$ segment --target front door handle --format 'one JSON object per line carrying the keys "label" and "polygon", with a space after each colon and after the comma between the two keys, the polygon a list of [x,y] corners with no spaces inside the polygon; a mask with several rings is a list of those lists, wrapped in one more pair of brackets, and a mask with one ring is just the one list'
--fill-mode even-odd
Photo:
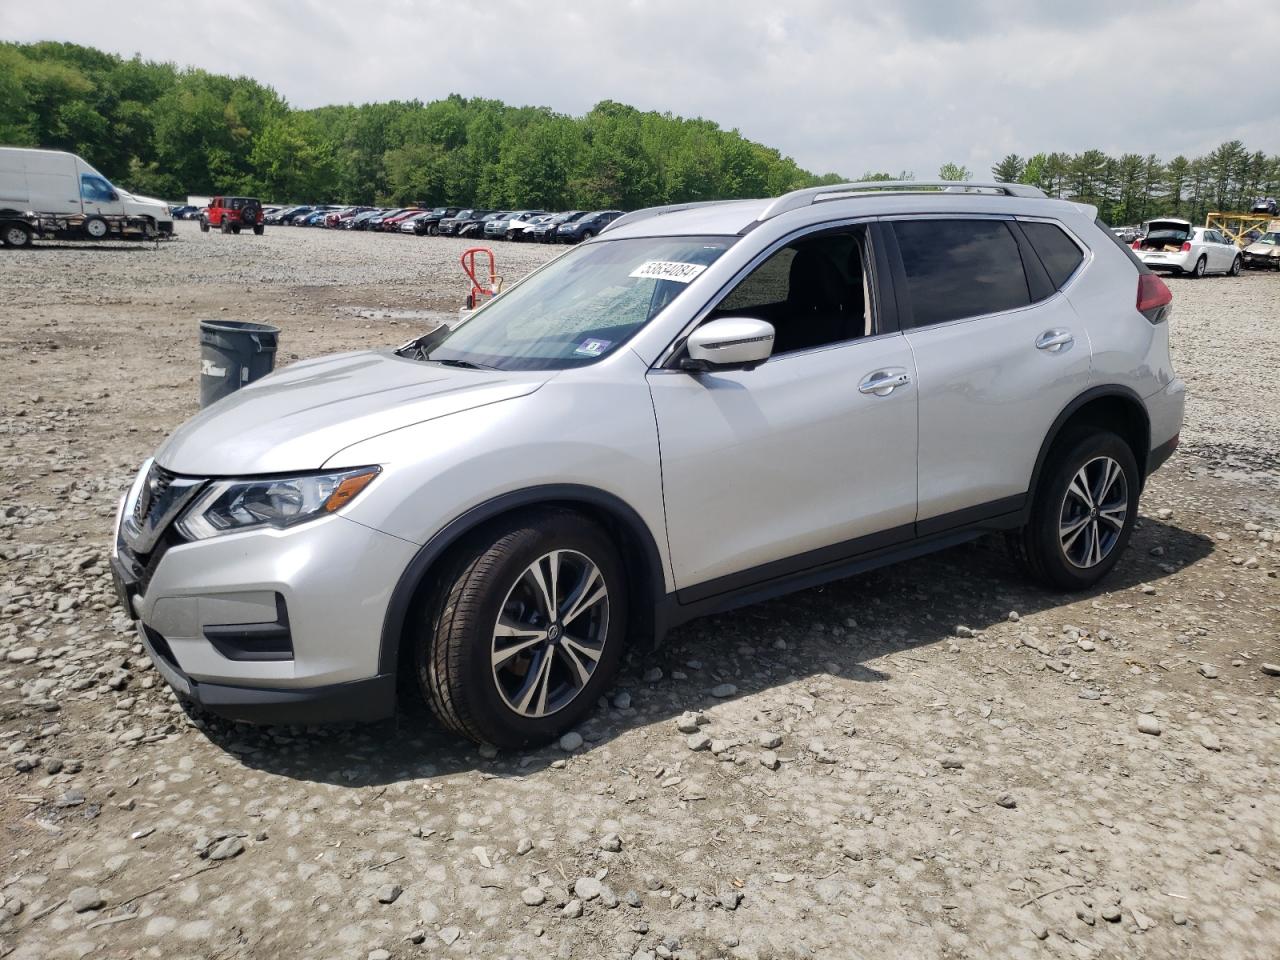
{"label": "front door handle", "polygon": [[1070,331],[1062,329],[1054,329],[1043,332],[1037,339],[1035,345],[1037,349],[1053,352],[1059,352],[1073,343],[1074,338]]}
{"label": "front door handle", "polygon": [[898,388],[904,386],[910,382],[910,377],[905,371],[897,370],[880,370],[872,373],[861,382],[858,388],[861,393],[879,396],[887,396]]}

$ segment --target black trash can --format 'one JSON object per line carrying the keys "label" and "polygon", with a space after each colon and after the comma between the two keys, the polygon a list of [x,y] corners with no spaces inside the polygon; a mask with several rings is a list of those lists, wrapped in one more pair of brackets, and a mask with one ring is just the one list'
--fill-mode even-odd
{"label": "black trash can", "polygon": [[270,325],[250,322],[205,320],[200,322],[201,364],[200,391],[200,406],[206,407],[243,386],[264,376],[273,370],[280,328]]}

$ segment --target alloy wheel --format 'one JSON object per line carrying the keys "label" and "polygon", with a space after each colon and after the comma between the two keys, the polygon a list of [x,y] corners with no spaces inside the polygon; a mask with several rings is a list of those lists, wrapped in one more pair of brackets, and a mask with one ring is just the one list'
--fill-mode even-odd
{"label": "alloy wheel", "polygon": [[590,558],[576,550],[554,550],[538,558],[521,573],[506,595],[494,627],[491,650],[493,678],[505,705],[521,716],[538,719],[556,713],[577,698],[594,673],[603,653],[609,625],[609,595],[603,574]]}
{"label": "alloy wheel", "polygon": [[1129,500],[1127,479],[1119,463],[1106,455],[1087,461],[1074,476],[1064,496],[1059,519],[1059,540],[1066,559],[1076,568],[1087,569],[1096,566],[1108,557],[1119,541],[1128,515]]}

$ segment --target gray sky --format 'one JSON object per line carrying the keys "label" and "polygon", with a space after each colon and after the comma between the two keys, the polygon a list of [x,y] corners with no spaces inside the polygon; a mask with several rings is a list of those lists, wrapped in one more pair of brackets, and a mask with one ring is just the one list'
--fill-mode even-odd
{"label": "gray sky", "polygon": [[962,162],[981,177],[1006,152],[1100,150],[1195,156],[1236,137],[1250,149],[1280,154],[1280,92],[1270,65],[1254,83],[1248,70],[1275,57],[1245,53],[1248,37],[1280,38],[1280,4],[1254,0],[1152,0],[1139,4],[1099,0],[944,3],[925,0],[707,0],[574,0],[486,0],[480,3],[451,0],[166,0],[63,0],[57,3],[0,4],[0,39],[58,39],[255,78],[274,87],[294,106],[416,98],[429,101],[454,92],[580,114],[606,97],[647,109],[708,118],[791,155],[805,168],[854,175],[877,168],[932,176],[943,161]]}

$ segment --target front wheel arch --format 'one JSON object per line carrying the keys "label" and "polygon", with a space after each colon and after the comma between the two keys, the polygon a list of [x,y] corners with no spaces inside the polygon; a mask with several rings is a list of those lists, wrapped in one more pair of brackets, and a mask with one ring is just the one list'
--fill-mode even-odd
{"label": "front wheel arch", "polygon": [[380,642],[378,672],[412,676],[403,669],[413,647],[403,641],[412,624],[412,613],[423,600],[432,583],[433,575],[449,563],[455,552],[481,538],[487,530],[509,523],[516,514],[543,508],[565,509],[582,514],[606,530],[623,556],[629,588],[630,627],[627,639],[632,646],[658,640],[655,612],[665,592],[664,564],[653,533],[637,512],[617,496],[590,486],[570,484],[556,484],[528,488],[498,496],[469,510],[447,523],[423,545],[402,573],[393,590],[385,613]]}

